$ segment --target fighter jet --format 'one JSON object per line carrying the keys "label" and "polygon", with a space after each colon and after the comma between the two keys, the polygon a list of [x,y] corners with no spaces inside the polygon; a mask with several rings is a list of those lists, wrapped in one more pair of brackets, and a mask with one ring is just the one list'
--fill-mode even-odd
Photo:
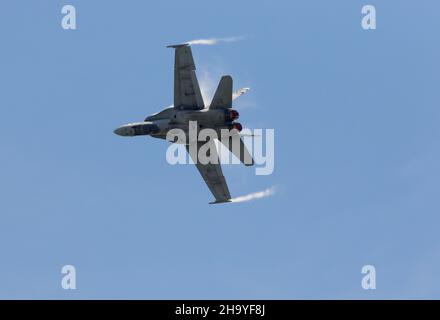
{"label": "fighter jet", "polygon": [[[144,135],[167,140],[167,133],[173,129],[180,129],[187,133],[190,129],[191,122],[197,121],[197,131],[206,128],[215,130],[219,135],[227,129],[230,134],[228,143],[223,139],[218,139],[243,163],[247,166],[255,164],[241,137],[242,125],[236,121],[239,117],[239,113],[232,108],[232,101],[249,90],[249,88],[243,88],[233,93],[233,81],[231,75],[225,75],[221,79],[211,103],[207,107],[202,97],[195,70],[195,64],[193,59],[191,47],[186,44],[171,45],[167,47],[175,49],[174,80],[174,105],[147,117],[144,121],[123,125],[114,130],[115,134],[122,136],[140,136]],[[215,199],[211,204],[231,202],[231,196],[225,179],[223,175],[214,141],[203,142],[186,140],[182,141],[170,141],[184,144],[192,159]],[[218,160],[203,164],[195,159],[198,153],[190,152],[191,144],[196,144],[194,149],[198,150],[206,143],[214,143],[214,147],[210,149],[210,158]],[[230,142],[234,139],[238,139],[239,149],[233,148],[234,144]]]}

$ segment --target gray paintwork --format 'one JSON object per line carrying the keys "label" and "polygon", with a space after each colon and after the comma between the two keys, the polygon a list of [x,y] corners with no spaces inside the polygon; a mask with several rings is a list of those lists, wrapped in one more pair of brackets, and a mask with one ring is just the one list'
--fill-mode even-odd
{"label": "gray paintwork", "polygon": [[[165,139],[169,130],[178,128],[189,132],[189,121],[196,121],[200,129],[205,128],[215,129],[219,135],[221,129],[230,129],[235,128],[241,131],[241,125],[234,121],[238,118],[238,112],[231,109],[233,100],[246,92],[250,88],[243,88],[233,93],[233,81],[231,76],[227,75],[222,77],[210,106],[205,106],[198,83],[191,48],[188,44],[167,46],[175,49],[174,78],[174,105],[147,117],[143,122],[132,123],[124,125],[114,130],[116,134],[123,136],[149,135],[156,138]],[[230,202],[231,196],[219,162],[204,164],[200,163],[189,150],[192,142],[184,141],[186,147],[208,187],[216,199],[213,203]],[[237,131],[233,130],[234,134],[230,138],[229,148],[232,153],[232,139],[239,139],[241,153],[235,154],[245,165],[253,165],[253,160]],[[215,146],[209,149],[217,154],[210,156],[219,159]],[[199,142],[193,142],[197,144],[197,152],[203,143]],[[214,144],[214,140],[207,143]]]}

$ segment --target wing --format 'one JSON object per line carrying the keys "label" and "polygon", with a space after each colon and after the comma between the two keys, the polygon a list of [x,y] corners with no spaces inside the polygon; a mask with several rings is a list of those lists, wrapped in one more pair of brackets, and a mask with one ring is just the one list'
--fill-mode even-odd
{"label": "wing", "polygon": [[197,142],[197,154],[193,154],[190,151],[190,146],[186,145],[187,150],[196,165],[197,168],[211,192],[214,196],[216,200],[214,203],[230,202],[231,197],[225,178],[224,178],[215,145],[214,141],[210,141],[211,145],[210,151],[216,153],[210,155],[216,159],[217,159],[216,163],[203,164],[197,161],[197,155],[201,146],[205,143],[203,142]]}
{"label": "wing", "polygon": [[179,45],[167,46],[175,49],[174,81],[174,107],[179,109],[197,110],[205,108],[195,71],[196,69],[192,54],[191,47],[187,44],[183,44]]}

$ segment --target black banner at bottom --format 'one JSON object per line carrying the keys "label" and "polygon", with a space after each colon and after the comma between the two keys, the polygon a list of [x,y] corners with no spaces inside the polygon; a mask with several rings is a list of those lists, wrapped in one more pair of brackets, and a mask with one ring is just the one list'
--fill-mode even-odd
{"label": "black banner at bottom", "polygon": [[[14,315],[24,312],[42,311],[46,314],[56,312],[62,315],[76,316],[82,318],[86,314],[82,306],[88,311],[95,311],[101,316],[124,316],[134,315],[140,319],[270,319],[291,319],[305,316],[332,315],[348,315],[355,318],[366,316],[373,318],[378,315],[383,316],[390,310],[390,315],[396,316],[400,312],[407,316],[411,313],[418,316],[424,311],[429,311],[429,307],[438,307],[438,301],[400,301],[394,300],[390,301],[354,300],[347,301],[339,300],[332,301],[326,300],[40,300],[34,301],[28,300],[22,301],[10,300],[8,301],[1,301],[0,305],[4,311],[10,306]],[[376,311],[377,306],[381,309],[380,313]]]}

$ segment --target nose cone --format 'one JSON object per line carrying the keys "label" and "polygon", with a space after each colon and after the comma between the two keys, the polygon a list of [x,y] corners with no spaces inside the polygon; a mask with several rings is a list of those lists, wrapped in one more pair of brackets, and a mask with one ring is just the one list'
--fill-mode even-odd
{"label": "nose cone", "polygon": [[134,134],[134,129],[130,127],[126,126],[121,126],[114,130],[114,133],[121,136],[133,136]]}

